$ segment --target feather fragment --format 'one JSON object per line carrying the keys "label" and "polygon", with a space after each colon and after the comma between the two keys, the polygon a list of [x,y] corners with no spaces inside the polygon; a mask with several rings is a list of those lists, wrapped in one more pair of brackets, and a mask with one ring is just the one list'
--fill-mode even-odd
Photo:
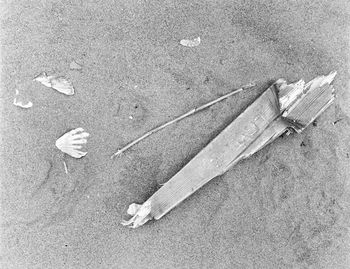
{"label": "feather fragment", "polygon": [[196,37],[198,38],[190,39],[182,39],[180,42],[181,45],[183,46],[190,47],[194,47],[199,46],[201,41],[200,37]]}
{"label": "feather fragment", "polygon": [[13,103],[16,106],[26,109],[31,108],[33,105],[34,104],[30,101],[25,101],[21,99],[23,99],[19,94],[19,92],[16,88],[15,93],[16,91],[15,97]]}
{"label": "feather fragment", "polygon": [[72,83],[68,81],[65,77],[52,75],[47,75],[46,72],[42,72],[42,73],[35,77],[33,80],[41,83],[45,86],[57,90],[57,91],[66,95],[73,95],[75,91],[73,86]]}
{"label": "feather fragment", "polygon": [[17,99],[15,96],[13,103],[16,106],[26,109],[31,108],[33,105],[34,104],[30,101],[25,102],[23,101],[17,100]]}

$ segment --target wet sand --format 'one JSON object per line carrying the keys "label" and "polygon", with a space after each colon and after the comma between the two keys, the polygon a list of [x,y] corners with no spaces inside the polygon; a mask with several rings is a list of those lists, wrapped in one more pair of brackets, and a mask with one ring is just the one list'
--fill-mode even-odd
{"label": "wet sand", "polygon": [[[275,268],[348,268],[350,261],[349,231],[350,215],[350,144],[349,39],[350,5],[345,1],[265,1],[18,1],[3,3],[1,11],[1,82],[0,86],[1,130],[0,136],[1,198],[1,268]],[[273,81],[281,77],[291,81],[302,78],[307,81],[318,75],[327,74],[333,70],[339,71],[334,83],[337,93],[336,102],[301,134],[282,137],[222,176],[213,180],[160,220],[151,222],[135,231],[119,225],[130,203],[144,201],[194,156],[257,97]],[[152,128],[253,80],[258,85],[157,133],[114,160],[109,158],[117,149]],[[87,146],[88,156],[78,160],[65,156],[54,147],[55,140],[67,131],[82,126],[90,135]],[[31,80],[42,71],[67,77],[77,90],[75,96],[66,96]],[[12,105],[16,89],[23,99],[33,101],[33,107],[26,110]],[[199,47],[187,48],[179,44],[180,39],[191,39],[201,36]],[[82,70],[69,70],[73,60],[82,65]],[[68,175],[64,171],[63,160],[68,164]]]}

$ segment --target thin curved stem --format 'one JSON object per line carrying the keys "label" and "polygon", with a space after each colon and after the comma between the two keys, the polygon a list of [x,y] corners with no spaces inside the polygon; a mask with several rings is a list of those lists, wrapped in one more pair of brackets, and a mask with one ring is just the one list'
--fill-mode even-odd
{"label": "thin curved stem", "polygon": [[246,85],[242,87],[227,94],[220,97],[201,106],[197,108],[195,108],[180,116],[155,128],[149,131],[140,137],[126,145],[111,156],[112,159],[130,148],[144,139],[153,134],[163,129],[168,126],[181,120],[187,117],[205,109],[212,105],[240,92],[247,88],[255,87],[255,83],[251,83]]}

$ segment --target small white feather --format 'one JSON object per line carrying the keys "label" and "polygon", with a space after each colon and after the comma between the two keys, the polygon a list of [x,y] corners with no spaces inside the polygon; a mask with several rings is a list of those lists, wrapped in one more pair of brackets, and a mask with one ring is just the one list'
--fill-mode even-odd
{"label": "small white feather", "polygon": [[183,46],[190,47],[194,47],[199,46],[201,41],[200,37],[198,37],[194,39],[182,39],[180,42],[181,45]]}

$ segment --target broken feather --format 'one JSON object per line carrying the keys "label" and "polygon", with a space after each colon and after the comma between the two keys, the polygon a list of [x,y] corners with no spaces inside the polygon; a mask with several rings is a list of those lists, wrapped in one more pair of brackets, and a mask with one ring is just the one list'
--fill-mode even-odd
{"label": "broken feather", "polygon": [[284,80],[279,80],[269,88],[250,106],[227,127],[184,167],[161,188],[155,193],[137,210],[135,206],[130,212],[138,211],[129,221],[122,221],[123,225],[136,228],[142,225],[152,218],[159,219],[181,202],[213,178],[224,173],[239,161],[250,156],[285,132],[295,131],[300,132],[315,120],[334,100],[334,89],[331,84],[337,72],[333,72],[326,76],[318,77],[306,84],[302,80],[296,83],[288,85]]}

